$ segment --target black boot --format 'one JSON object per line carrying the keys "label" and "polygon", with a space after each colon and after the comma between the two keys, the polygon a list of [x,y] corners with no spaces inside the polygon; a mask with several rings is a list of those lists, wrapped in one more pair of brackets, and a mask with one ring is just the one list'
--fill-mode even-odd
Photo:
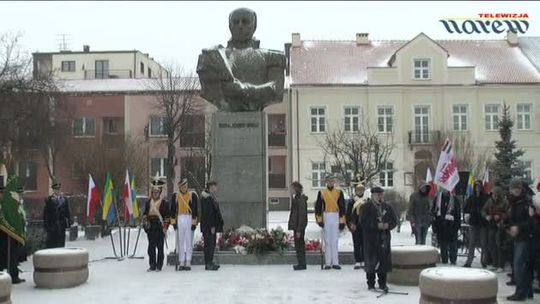
{"label": "black boot", "polygon": [[295,270],[305,270],[307,269],[306,265],[294,265],[293,268]]}
{"label": "black boot", "polygon": [[525,295],[517,293],[516,293],[512,295],[507,297],[507,300],[512,301],[526,301],[527,299],[527,297]]}

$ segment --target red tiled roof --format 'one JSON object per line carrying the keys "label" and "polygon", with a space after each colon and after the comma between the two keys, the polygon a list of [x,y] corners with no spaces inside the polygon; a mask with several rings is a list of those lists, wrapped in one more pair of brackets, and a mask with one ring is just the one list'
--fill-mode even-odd
{"label": "red tiled roof", "polygon": [[[301,47],[291,48],[290,53],[291,85],[367,85],[367,67],[386,67],[391,56],[403,45],[410,41],[385,40],[381,41],[373,41],[366,45],[357,45],[355,41],[304,41]],[[517,46],[513,47],[508,44],[506,40],[434,40],[449,53],[448,66],[476,66],[476,79],[478,83],[540,83],[540,73]]]}

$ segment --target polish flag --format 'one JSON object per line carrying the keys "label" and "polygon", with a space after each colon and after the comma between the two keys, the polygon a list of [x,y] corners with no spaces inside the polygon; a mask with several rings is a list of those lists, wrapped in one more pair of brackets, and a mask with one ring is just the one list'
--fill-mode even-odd
{"label": "polish flag", "polygon": [[87,195],[87,218],[89,223],[92,224],[94,223],[94,220],[96,209],[100,202],[100,198],[101,196],[97,187],[96,186],[94,181],[91,175],[89,174],[88,194]]}
{"label": "polish flag", "polygon": [[125,183],[124,183],[122,196],[124,203],[124,218],[126,222],[128,222],[130,218],[131,215],[133,215],[132,193],[131,188],[131,182],[129,178],[129,173],[126,169],[126,176]]}
{"label": "polish flag", "polygon": [[426,176],[426,182],[430,187],[429,197],[435,197],[437,193],[437,187],[435,183],[434,182],[432,174],[430,169],[428,166]]}
{"label": "polish flag", "polygon": [[489,194],[490,193],[492,192],[492,187],[489,180],[489,170],[486,168],[483,179],[483,184],[484,192]]}

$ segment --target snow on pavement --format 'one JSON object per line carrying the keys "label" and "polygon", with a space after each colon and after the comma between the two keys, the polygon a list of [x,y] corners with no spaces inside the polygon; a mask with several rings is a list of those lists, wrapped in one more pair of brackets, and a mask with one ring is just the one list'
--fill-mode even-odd
{"label": "snow on pavement", "polygon": [[[342,270],[321,271],[319,266],[309,266],[307,271],[293,272],[291,265],[259,266],[223,265],[218,272],[205,271],[203,266],[194,266],[192,272],[176,272],[173,266],[165,266],[162,272],[146,272],[148,261],[146,254],[147,238],[142,231],[136,256],[144,256],[144,259],[127,259],[119,261],[104,258],[112,255],[111,243],[109,238],[88,241],[81,238],[74,242],[67,242],[66,247],[84,247],[90,251],[90,276],[88,282],[75,288],[52,290],[36,289],[32,277],[32,258],[21,264],[22,278],[26,279],[25,283],[13,286],[12,301],[16,304],[34,303],[47,304],[70,303],[86,304],[127,303],[133,304],[195,303],[201,304],[214,303],[248,304],[271,303],[275,304],[286,303],[314,304],[335,303],[418,303],[419,295],[418,287],[412,287],[389,285],[391,290],[408,292],[410,295],[387,295],[378,299],[376,293],[367,291],[364,270],[352,270],[352,265],[344,265]],[[409,223],[404,223],[400,233],[393,232],[393,245],[414,245],[414,239],[410,233]],[[508,303],[505,298],[513,292],[513,288],[505,285],[508,277],[504,274],[497,274],[499,282],[498,303]],[[278,226],[286,227],[287,212],[272,212],[269,219],[269,227],[274,228]],[[352,251],[352,239],[349,232],[342,232],[340,239],[340,250]],[[320,230],[314,222],[310,222],[306,234],[308,238],[320,238]],[[169,252],[174,250],[174,233],[169,230],[168,237]],[[131,247],[135,241],[137,229],[132,229],[131,234]],[[465,263],[465,257],[459,256],[458,265]],[[538,303],[538,295],[536,299],[523,303]],[[478,257],[472,267],[479,267]],[[196,238],[200,237],[200,233],[196,233]]]}

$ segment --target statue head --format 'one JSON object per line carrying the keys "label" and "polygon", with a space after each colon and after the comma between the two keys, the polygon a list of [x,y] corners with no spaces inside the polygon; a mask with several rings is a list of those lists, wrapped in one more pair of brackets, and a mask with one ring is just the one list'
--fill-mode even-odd
{"label": "statue head", "polygon": [[253,10],[246,8],[240,8],[231,12],[229,16],[229,28],[231,32],[232,37],[232,41],[244,42],[252,39],[257,26],[257,18],[256,14]]}

